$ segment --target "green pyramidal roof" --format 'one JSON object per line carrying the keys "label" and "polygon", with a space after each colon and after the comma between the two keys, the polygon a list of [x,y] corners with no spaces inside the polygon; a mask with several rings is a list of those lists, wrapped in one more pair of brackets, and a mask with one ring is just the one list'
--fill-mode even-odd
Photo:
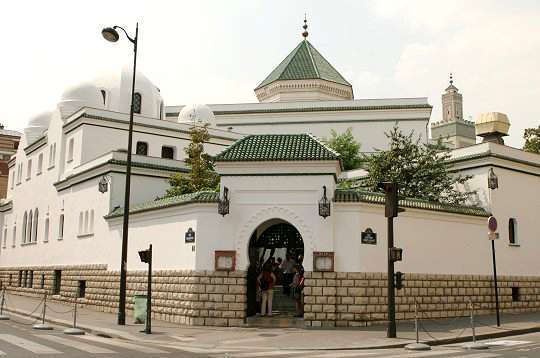
{"label": "green pyramidal roof", "polygon": [[282,80],[294,80],[317,79],[321,79],[349,86],[351,85],[315,48],[309,41],[303,40],[257,87],[256,89],[260,88],[275,81]]}
{"label": "green pyramidal roof", "polygon": [[227,162],[236,161],[309,161],[332,160],[340,160],[340,155],[311,135],[307,134],[272,134],[270,135],[250,135],[239,140],[229,147],[214,157],[215,161],[223,161]]}

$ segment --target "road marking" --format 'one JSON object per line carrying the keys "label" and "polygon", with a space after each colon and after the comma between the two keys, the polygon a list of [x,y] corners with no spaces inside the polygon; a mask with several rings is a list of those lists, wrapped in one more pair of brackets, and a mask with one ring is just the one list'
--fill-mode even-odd
{"label": "road marking", "polygon": [[302,351],[280,350],[274,350],[274,351],[252,352],[241,353],[233,354],[235,353],[227,355],[230,357],[241,358],[247,357],[247,358],[251,357],[255,358],[256,357],[279,356],[286,355],[296,355],[308,353],[311,351]]}
{"label": "road marking", "polygon": [[487,358],[500,357],[500,355],[499,354],[489,353],[479,353],[477,354],[467,355],[455,356],[452,358]]}
{"label": "road marking", "polygon": [[138,345],[118,340],[111,338],[105,338],[94,336],[88,335],[83,336],[77,336],[77,338],[82,339],[88,340],[94,342],[115,346],[128,349],[137,351],[142,353],[155,354],[163,354],[170,353],[165,351],[154,348]]}
{"label": "road marking", "polygon": [[523,345],[533,343],[530,341],[525,341],[505,340],[499,340],[497,341],[489,341],[485,342],[486,344],[496,346],[506,346],[511,347],[509,346]]}
{"label": "road marking", "polygon": [[63,353],[54,349],[29,340],[24,339],[17,336],[12,335],[8,334],[0,334],[0,340],[6,341],[8,343],[19,347],[37,354],[60,354]]}
{"label": "road marking", "polygon": [[327,352],[323,354],[319,354],[306,356],[306,357],[313,358],[323,358],[330,357],[335,358],[356,357],[374,355],[378,353],[373,352],[367,352],[363,351],[363,352],[358,351],[350,352],[352,351],[345,352],[331,351],[327,351]]}
{"label": "road marking", "polygon": [[459,351],[455,350],[439,350],[441,351],[437,351],[419,352],[421,353],[415,352],[410,352],[392,355],[384,356],[379,356],[376,358],[420,358],[440,355],[447,354],[454,354],[458,352],[462,352],[462,350]]}
{"label": "road marking", "polygon": [[54,335],[34,335],[37,337],[52,341],[53,342],[68,346],[75,349],[90,353],[105,354],[111,354],[116,352],[105,348],[88,344],[81,342],[76,342],[72,340],[58,336]]}

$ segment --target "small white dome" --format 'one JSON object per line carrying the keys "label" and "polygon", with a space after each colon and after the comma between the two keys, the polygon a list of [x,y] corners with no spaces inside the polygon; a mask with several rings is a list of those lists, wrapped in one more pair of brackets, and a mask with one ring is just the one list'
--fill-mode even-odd
{"label": "small white dome", "polygon": [[[112,111],[126,113],[130,113],[132,80],[132,67],[126,66],[121,69],[100,76],[93,81],[101,95],[101,90],[105,95],[105,108]],[[136,73],[135,92],[140,94],[141,101],[140,106],[140,115],[148,117],[158,118],[162,118],[162,105],[163,101],[159,89],[142,73],[138,71]]]}
{"label": "small white dome", "polygon": [[52,112],[43,112],[37,115],[36,115],[30,119],[26,128],[25,127],[24,132],[26,139],[26,143],[29,144],[33,143],[35,140],[39,139],[48,128],[51,118]]}
{"label": "small white dome", "polygon": [[63,119],[68,117],[83,107],[104,108],[103,97],[98,87],[91,83],[82,83],[75,86],[68,88],[62,95],[61,101],[58,104],[58,108],[61,113]]}
{"label": "small white dome", "polygon": [[183,123],[209,124],[215,124],[216,119],[214,114],[208,105],[200,104],[191,104],[183,107],[178,116],[178,122]]}

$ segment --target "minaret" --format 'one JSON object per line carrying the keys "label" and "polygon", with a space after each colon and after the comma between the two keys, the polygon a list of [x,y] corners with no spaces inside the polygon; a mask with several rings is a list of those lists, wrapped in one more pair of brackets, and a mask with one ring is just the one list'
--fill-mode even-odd
{"label": "minaret", "polygon": [[431,137],[434,141],[441,137],[443,141],[449,148],[455,149],[476,144],[475,126],[473,121],[463,120],[463,98],[458,89],[454,84],[453,76],[451,72],[450,76],[449,85],[442,96],[442,121],[431,124]]}
{"label": "minaret", "polygon": [[453,85],[453,76],[451,72],[450,75],[449,85],[442,96],[442,105],[443,121],[454,121],[458,120],[463,119],[463,101],[462,94],[458,93],[458,88]]}

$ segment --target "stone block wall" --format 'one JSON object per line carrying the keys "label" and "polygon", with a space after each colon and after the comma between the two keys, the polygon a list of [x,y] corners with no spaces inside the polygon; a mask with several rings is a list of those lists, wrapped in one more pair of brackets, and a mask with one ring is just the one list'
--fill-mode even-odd
{"label": "stone block wall", "polygon": [[[242,271],[229,272],[215,271],[153,271],[152,288],[153,318],[189,325],[226,326],[243,326],[246,309],[246,273]],[[89,306],[103,312],[117,312],[120,273],[116,271],[108,271],[106,265],[85,265],[83,266],[34,267],[27,267],[0,269],[0,281],[7,289],[9,294],[16,294],[30,296],[42,296],[46,292],[50,295],[54,284],[54,270],[62,270],[60,295],[48,296],[48,300],[72,302],[77,295],[80,280],[86,280],[85,298],[79,298],[80,305]],[[127,314],[131,316],[133,308],[133,296],[137,294],[146,294],[147,286],[147,271],[129,271],[127,278]],[[31,289],[28,280],[26,287],[19,287],[18,280],[20,270],[33,271],[33,280]],[[44,274],[43,287],[41,286],[42,274]],[[8,282],[11,274],[11,284]]]}
{"label": "stone block wall", "polygon": [[[305,325],[314,327],[327,326],[352,327],[384,322],[387,318],[387,273],[306,272],[304,295]],[[495,304],[492,276],[470,275],[404,274],[404,288],[396,291],[396,320],[413,320],[415,300],[418,304],[418,309],[424,318],[446,318],[469,315],[469,299],[473,302],[477,314],[486,314],[494,312]],[[540,311],[540,276],[498,276],[500,309],[504,312],[519,312]],[[512,287],[519,288],[519,297],[516,301],[512,296]]]}

